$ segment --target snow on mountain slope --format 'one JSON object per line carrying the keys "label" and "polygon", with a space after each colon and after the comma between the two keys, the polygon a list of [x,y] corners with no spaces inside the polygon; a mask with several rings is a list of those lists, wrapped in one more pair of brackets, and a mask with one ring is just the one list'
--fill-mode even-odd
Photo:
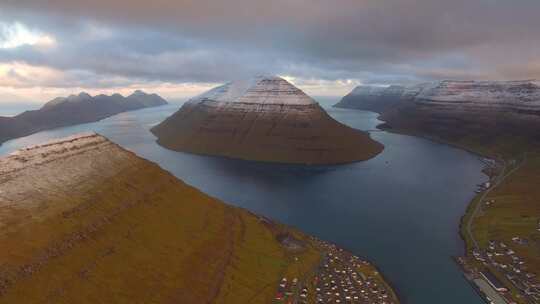
{"label": "snow on mountain slope", "polygon": [[247,103],[264,104],[303,105],[312,105],[317,103],[314,100],[302,91],[285,80],[279,77],[269,77],[260,79],[256,84],[248,89],[245,94],[238,98],[235,102]]}
{"label": "snow on mountain slope", "polygon": [[533,138],[540,139],[540,86],[535,81],[445,81],[423,84],[407,89],[398,102],[382,113],[381,118],[392,128],[409,132],[422,134],[454,142],[462,140],[471,140],[471,136],[475,138],[474,141],[493,142],[498,138],[514,137],[519,138]]}
{"label": "snow on mountain slope", "polygon": [[361,86],[357,87],[336,106],[363,109],[379,108],[379,104],[395,104],[401,101],[411,101],[419,105],[431,106],[462,107],[469,108],[473,107],[491,109],[495,111],[508,110],[540,111],[540,87],[538,82],[530,80],[518,81],[465,81],[446,80],[433,82],[404,87],[398,86],[383,87]]}
{"label": "snow on mountain slope", "polygon": [[540,87],[532,81],[441,81],[424,87],[415,98],[415,102],[425,103],[458,104],[490,107],[497,108],[504,108],[530,110],[540,109]]}
{"label": "snow on mountain slope", "polygon": [[315,104],[316,102],[302,91],[289,83],[285,80],[279,77],[273,76],[258,76],[253,78],[235,81],[212,89],[190,100],[188,103],[194,104],[201,102],[211,102],[226,103],[231,102],[251,104],[272,104],[276,105],[280,104],[293,105],[306,105]]}
{"label": "snow on mountain slope", "polygon": [[189,100],[188,102],[193,104],[198,103],[204,100],[220,102],[231,102],[244,94],[251,87],[256,84],[256,82],[260,80],[260,77],[255,77],[255,78],[240,80],[232,82],[227,83],[223,85],[216,87],[197,96]]}

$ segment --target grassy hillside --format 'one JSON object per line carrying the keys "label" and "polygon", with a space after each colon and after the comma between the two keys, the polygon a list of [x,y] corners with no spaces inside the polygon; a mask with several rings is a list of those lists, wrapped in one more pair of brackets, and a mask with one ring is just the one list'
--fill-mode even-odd
{"label": "grassy hillside", "polygon": [[[538,185],[540,178],[540,153],[527,155],[526,163],[489,194],[485,200],[494,202],[484,208],[473,224],[473,231],[481,246],[487,247],[489,240],[503,240],[512,247],[529,262],[530,268],[540,272],[540,230],[538,232],[540,216],[540,189]],[[513,244],[512,238],[517,236],[529,240],[527,245]]]}

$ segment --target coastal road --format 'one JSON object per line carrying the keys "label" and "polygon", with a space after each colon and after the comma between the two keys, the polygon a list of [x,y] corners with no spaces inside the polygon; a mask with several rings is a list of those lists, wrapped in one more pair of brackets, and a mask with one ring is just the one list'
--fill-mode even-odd
{"label": "coastal road", "polygon": [[502,169],[500,174],[495,178],[493,183],[490,188],[483,192],[476,205],[466,225],[466,229],[467,233],[472,241],[475,249],[479,249],[478,243],[474,236],[472,232],[472,223],[477,214],[481,207],[484,200],[491,191],[497,187],[508,177],[520,168],[521,168],[526,161],[526,153],[524,153],[522,161],[508,172],[506,173],[508,166],[505,160],[504,165]]}

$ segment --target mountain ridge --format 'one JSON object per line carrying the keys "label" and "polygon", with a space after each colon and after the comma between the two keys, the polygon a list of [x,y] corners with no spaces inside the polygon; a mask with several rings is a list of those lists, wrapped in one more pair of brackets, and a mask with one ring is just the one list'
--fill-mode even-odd
{"label": "mountain ridge", "polygon": [[360,86],[355,88],[339,102],[334,106],[371,110],[380,113],[387,107],[402,101],[408,101],[424,105],[443,104],[468,104],[479,106],[493,107],[493,109],[502,108],[506,110],[540,110],[540,84],[534,80],[487,81],[471,80],[443,80],[435,82],[424,83],[411,86],[392,85],[388,87]]}
{"label": "mountain ridge", "polygon": [[[498,137],[516,137],[540,140],[540,85],[533,80],[497,81],[466,81],[445,80],[436,82],[427,83],[406,87],[400,95],[384,100],[384,96],[376,99],[373,103],[364,95],[350,94],[334,106],[352,108],[373,111],[381,114],[380,118],[386,123],[382,127],[424,134],[446,141],[456,142],[474,135],[477,141],[486,144],[490,142],[496,142]],[[377,102],[387,105],[379,108]]]}

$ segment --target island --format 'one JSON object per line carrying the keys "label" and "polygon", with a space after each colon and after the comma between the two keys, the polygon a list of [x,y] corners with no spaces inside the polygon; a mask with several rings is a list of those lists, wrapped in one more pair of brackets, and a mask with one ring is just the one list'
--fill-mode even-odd
{"label": "island", "polygon": [[142,91],[138,90],[126,97],[119,94],[114,94],[110,96],[104,95],[91,96],[83,92],[78,95],[72,95],[68,97],[59,97],[52,100],[47,103],[40,109],[31,111],[27,111],[13,117],[0,117],[0,144],[10,139],[21,137],[45,130],[74,125],[98,121],[123,112],[168,104],[167,101],[156,94],[147,94]]}
{"label": "island", "polygon": [[[460,232],[466,243],[466,256],[457,258],[467,277],[481,294],[495,303],[537,303],[540,299],[540,251],[540,192],[538,185],[540,178],[540,84],[534,80],[512,81],[447,81],[422,84],[403,88],[402,93],[389,100],[383,88],[375,94],[366,94],[368,89],[356,90],[338,104],[339,106],[378,112],[384,123],[379,127],[389,131],[420,136],[450,144],[468,150],[481,156],[485,164],[485,172],[490,180],[478,186],[477,193],[462,220]],[[374,105],[378,101],[386,105],[380,107]]]}
{"label": "island", "polygon": [[172,150],[201,154],[220,156],[247,160],[296,164],[336,164],[367,160],[377,155],[383,150],[383,146],[370,138],[369,134],[344,125],[331,118],[321,106],[302,91],[284,79],[276,76],[261,76],[246,80],[232,82],[213,89],[189,101],[177,112],[151,130],[157,137],[157,143]]}
{"label": "island", "polygon": [[0,275],[0,303],[288,303],[344,303],[352,301],[366,303],[399,303],[395,293],[377,269],[370,263],[335,245],[305,234],[298,230],[217,200],[184,183],[157,165],[141,158],[95,133],[84,133],[25,148],[0,159]]}

